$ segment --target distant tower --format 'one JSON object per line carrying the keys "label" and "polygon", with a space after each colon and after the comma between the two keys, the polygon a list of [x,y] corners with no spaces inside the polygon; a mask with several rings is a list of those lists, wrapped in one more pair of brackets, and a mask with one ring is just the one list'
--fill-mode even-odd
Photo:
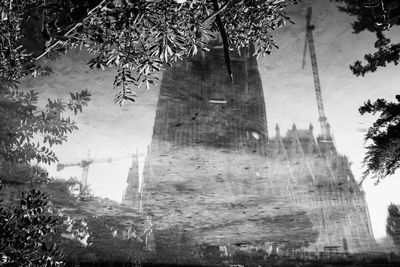
{"label": "distant tower", "polygon": [[122,201],[123,204],[131,206],[136,207],[138,206],[137,199],[138,199],[139,177],[139,170],[137,152],[134,156],[133,154],[132,164],[129,170],[127,180],[127,185],[124,192],[123,196]]}
{"label": "distant tower", "polygon": [[303,57],[303,69],[305,65],[305,58],[307,49],[307,45],[309,46],[314,82],[318,107],[320,126],[321,124],[321,136],[323,140],[331,140],[332,138],[330,132],[330,128],[325,115],[322,96],[321,87],[319,77],[317,61],[314,43],[313,35],[312,31],[316,28],[311,23],[312,8],[310,6],[307,10],[306,20],[307,18],[307,27]]}

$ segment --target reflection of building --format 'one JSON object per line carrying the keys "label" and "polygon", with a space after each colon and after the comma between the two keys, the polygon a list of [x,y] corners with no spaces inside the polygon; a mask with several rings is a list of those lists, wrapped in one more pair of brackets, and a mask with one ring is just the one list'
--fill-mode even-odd
{"label": "reflection of building", "polygon": [[[287,164],[288,173],[294,178],[294,182],[289,183],[292,189],[292,201],[296,203],[306,211],[314,225],[318,230],[319,236],[316,242],[309,247],[313,250],[331,252],[353,252],[374,249],[375,244],[370,223],[369,215],[363,192],[354,179],[347,158],[337,154],[332,138],[324,139],[314,137],[311,124],[309,130],[297,130],[295,124],[285,137],[281,137],[277,126],[276,137],[273,141],[278,144],[275,148]],[[295,181],[300,177],[307,178],[300,183]]]}
{"label": "reflection of building", "polygon": [[268,138],[263,92],[256,59],[243,50],[240,57],[237,53],[232,53],[233,84],[224,68],[223,50],[215,47],[205,56],[201,56],[179,63],[164,73],[156,114],[152,143],[146,160],[144,174],[143,210],[152,217],[156,228],[168,228],[172,225],[182,225],[186,231],[191,231],[199,242],[214,245],[241,243],[274,243],[277,251],[291,251],[301,249],[320,251],[359,251],[371,249],[374,245],[368,212],[363,193],[354,180],[346,157],[337,154],[331,136],[314,137],[312,125],[308,130],[297,129],[295,125],[282,137],[278,125],[275,138]]}
{"label": "reflection of building", "polygon": [[127,185],[124,191],[122,200],[122,204],[137,208],[139,204],[137,201],[138,196],[139,184],[139,170],[138,159],[137,155],[134,155],[132,160],[132,164],[130,168],[129,169],[127,180]]}

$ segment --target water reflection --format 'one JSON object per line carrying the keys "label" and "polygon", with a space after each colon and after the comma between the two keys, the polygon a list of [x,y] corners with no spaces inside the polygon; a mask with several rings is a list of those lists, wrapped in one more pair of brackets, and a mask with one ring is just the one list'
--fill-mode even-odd
{"label": "water reflection", "polygon": [[263,92],[255,58],[249,56],[247,50],[233,56],[233,70],[236,80],[231,84],[225,70],[222,48],[213,48],[210,53],[178,64],[164,74],[157,109],[152,142],[146,159],[143,186],[133,185],[136,175],[132,171],[124,200],[131,199],[131,205],[152,218],[155,229],[165,229],[175,226],[190,234],[196,243],[216,246],[238,244],[255,244],[261,248],[268,244],[285,255],[298,250],[305,251],[363,252],[376,250],[363,191],[354,180],[347,158],[338,154],[331,136],[315,136],[311,124],[309,129],[297,129],[295,125],[285,135],[281,135],[277,124],[274,137],[268,137]]}
{"label": "water reflection", "polygon": [[[328,127],[325,136],[318,135],[311,124],[308,129],[297,129],[296,124],[287,133],[281,133],[279,126],[268,130],[263,92],[256,59],[246,50],[232,54],[234,80],[232,84],[224,67],[223,50],[215,46],[209,53],[177,64],[165,72],[162,80],[151,144],[145,160],[143,175],[140,170],[139,154],[130,159],[130,166],[120,203],[105,198],[95,197],[86,186],[86,177],[80,182],[73,180],[52,182],[45,188],[50,194],[55,206],[69,214],[68,225],[55,239],[63,246],[70,262],[139,261],[190,264],[242,264],[249,267],[278,259],[297,259],[357,262],[365,260],[373,252],[381,251],[374,239],[364,193],[355,181],[346,157],[338,153]],[[13,187],[12,199],[22,189]],[[89,178],[89,184],[101,183]],[[113,186],[123,187],[113,179]],[[110,188],[101,188],[105,193]]]}

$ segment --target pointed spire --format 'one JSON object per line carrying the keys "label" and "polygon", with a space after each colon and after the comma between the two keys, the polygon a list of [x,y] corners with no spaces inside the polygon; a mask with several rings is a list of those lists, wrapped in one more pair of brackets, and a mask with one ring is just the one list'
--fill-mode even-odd
{"label": "pointed spire", "polygon": [[309,130],[309,136],[307,152],[309,154],[317,153],[318,149],[318,145],[315,139],[314,140],[314,135],[313,131],[314,127],[310,121]]}
{"label": "pointed spire", "polygon": [[137,166],[138,158],[138,152],[135,153],[137,154],[133,154],[132,157],[132,162],[131,169],[133,169]]}
{"label": "pointed spire", "polygon": [[147,157],[150,153],[150,151],[151,147],[149,143],[147,146],[147,152],[146,150]]}
{"label": "pointed spire", "polygon": [[129,169],[127,179],[127,184],[123,194],[122,203],[126,204],[127,205],[135,205],[136,203],[137,194],[139,183],[139,174],[138,155],[138,151],[135,152],[137,153],[132,155],[132,163]]}
{"label": "pointed spire", "polygon": [[293,131],[296,131],[297,129],[297,128],[295,124],[296,123],[293,123],[292,128]]}
{"label": "pointed spire", "polygon": [[280,129],[278,123],[277,123],[275,128],[276,132],[276,136],[280,136]]}

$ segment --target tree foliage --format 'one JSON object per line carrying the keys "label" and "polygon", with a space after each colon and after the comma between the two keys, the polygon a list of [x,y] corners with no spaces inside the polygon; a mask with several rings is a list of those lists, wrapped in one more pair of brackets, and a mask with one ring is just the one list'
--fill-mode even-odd
{"label": "tree foliage", "polygon": [[399,62],[400,58],[400,43],[392,43],[391,39],[390,39],[385,36],[385,32],[391,28],[400,25],[400,2],[396,0],[375,0],[371,1],[359,0],[335,0],[345,5],[339,6],[339,10],[354,16],[356,16],[356,21],[351,25],[356,34],[366,31],[372,32],[376,34],[377,39],[374,45],[376,49],[374,53],[369,53],[364,56],[365,63],[359,60],[357,60],[350,68],[355,76],[363,76],[368,73],[376,71],[379,67],[386,67],[387,64],[392,63],[396,66]]}
{"label": "tree foliage", "polygon": [[[190,57],[201,51],[207,52],[207,42],[218,35],[222,35],[227,64],[229,70],[229,49],[239,49],[252,43],[255,47],[255,55],[264,55],[277,46],[271,33],[275,29],[284,25],[289,19],[285,14],[286,5],[299,2],[295,0],[191,0],[183,1],[159,0],[0,0],[0,163],[27,164],[34,160],[38,162],[52,163],[57,159],[51,148],[66,141],[67,135],[77,128],[75,123],[68,117],[63,116],[65,111],[80,112],[90,99],[90,95],[87,91],[71,94],[68,100],[48,99],[44,108],[39,109],[38,94],[34,91],[23,91],[18,88],[18,80],[29,75],[37,76],[49,71],[40,65],[40,59],[74,48],[86,49],[95,56],[88,63],[89,67],[104,69],[108,67],[116,67],[117,71],[113,86],[117,90],[115,102],[121,105],[126,101],[135,101],[134,88],[143,85],[147,87],[155,83],[158,73],[166,64],[170,65],[186,57]],[[47,238],[55,229],[57,222],[46,212],[49,202],[43,193],[34,190],[23,197],[19,205],[11,208],[4,206],[1,202],[0,211],[0,261],[20,266],[55,266],[61,264],[58,260],[59,251],[55,245],[48,242]],[[31,33],[25,29],[27,24],[38,25],[41,33],[40,40],[43,44],[41,53],[30,53],[23,41]],[[86,242],[87,235],[80,235],[78,230],[78,236]]]}
{"label": "tree foliage", "polygon": [[[11,207],[5,205],[0,200],[0,265],[6,264],[10,266],[62,266],[62,254],[59,247],[49,240],[50,235],[55,232],[56,228],[59,224],[57,220],[50,216],[48,210],[50,206],[47,196],[39,191],[33,190],[24,196],[24,193],[18,205]],[[0,182],[0,193],[3,185]]]}
{"label": "tree foliage", "polygon": [[[63,116],[64,112],[68,110],[76,115],[90,101],[90,94],[86,90],[76,93],[71,93],[67,102],[60,99],[48,99],[46,105],[40,109],[38,101],[38,93],[33,90],[25,91],[20,89],[18,80],[29,75],[35,76],[47,73],[48,69],[35,66],[33,57],[22,45],[23,36],[22,31],[23,22],[33,15],[25,12],[28,7],[37,1],[8,1],[0,0],[0,179],[9,184],[25,184],[30,183],[32,187],[49,182],[48,174],[37,166],[29,166],[32,161],[50,163],[56,161],[57,157],[51,149],[53,145],[58,145],[67,140],[67,135],[78,128],[68,116]],[[47,196],[39,191],[33,190],[27,194],[23,194],[19,204],[15,206],[10,206],[0,201],[0,265],[15,266],[62,266],[62,255],[59,247],[48,240],[60,224],[51,214],[51,206]],[[0,192],[3,187],[0,182]]]}
{"label": "tree foliage", "polygon": [[[18,164],[26,164],[33,160],[39,162],[50,163],[58,160],[51,149],[52,145],[58,145],[67,140],[67,134],[77,129],[76,124],[68,117],[61,116],[68,109],[76,114],[82,111],[82,107],[87,105],[91,95],[85,90],[78,93],[73,93],[66,102],[59,99],[49,99],[43,110],[38,107],[38,93],[33,90],[23,91],[18,88],[18,80],[29,75],[37,76],[49,70],[35,65],[34,59],[21,43],[24,37],[23,32],[23,24],[28,18],[37,16],[32,9],[39,1],[16,1],[0,0],[0,164],[7,162]],[[51,1],[41,1],[43,5],[50,5]],[[49,18],[55,14],[49,14]]]}
{"label": "tree foliage", "polygon": [[[18,1],[2,0],[2,11],[8,19],[1,22],[8,25],[23,25],[23,21],[29,18],[41,23],[43,37],[47,40],[45,52],[29,60],[23,53],[23,48],[19,48],[15,53],[30,62],[40,58],[50,52],[78,47],[86,49],[96,56],[88,63],[91,68],[105,69],[112,66],[118,69],[113,86],[118,90],[114,101],[122,105],[126,101],[134,101],[135,95],[134,88],[144,84],[147,88],[156,81],[158,72],[163,68],[164,64],[172,64],[178,60],[195,55],[199,51],[207,51],[207,41],[221,32],[227,53],[227,61],[229,65],[229,48],[238,49],[251,43],[255,45],[255,55],[270,53],[271,48],[277,46],[271,33],[275,29],[284,25],[290,19],[284,14],[286,6],[297,2],[297,0],[192,0],[183,1],[163,0],[124,0],[64,1],[58,0]],[[9,32],[14,31],[21,32],[14,29],[7,28]]]}
{"label": "tree foliage", "polygon": [[[342,3],[338,8],[345,13],[356,16],[356,20],[351,24],[355,34],[366,31],[375,33],[377,38],[374,45],[377,51],[364,55],[364,62],[357,60],[350,68],[355,76],[363,76],[368,73],[374,72],[380,67],[385,67],[390,63],[398,65],[400,58],[400,43],[394,43],[384,34],[389,30],[400,25],[400,2],[396,0],[373,0],[369,1],[361,0],[335,0]],[[364,173],[362,181],[369,175],[376,179],[376,184],[383,178],[393,174],[400,165],[400,107],[399,103],[388,102],[383,99],[378,99],[373,103],[369,100],[360,107],[359,111],[362,115],[366,113],[374,114],[378,113],[380,116],[368,131],[365,137],[365,141],[370,142],[367,147],[367,152],[363,162],[367,168]],[[396,99],[400,102],[400,96],[396,95]]]}
{"label": "tree foliage", "polygon": [[61,144],[68,139],[66,135],[77,129],[76,124],[68,117],[61,116],[65,110],[70,110],[76,114],[82,111],[82,107],[87,105],[91,95],[85,90],[79,93],[71,93],[69,101],[63,101],[60,99],[48,99],[44,109],[39,109],[38,104],[38,93],[32,90],[27,92],[18,89],[16,81],[8,80],[0,84],[0,157],[1,161],[10,162],[17,164],[28,164],[32,159],[38,162],[51,163],[56,161],[57,157],[51,149],[52,146]]}
{"label": "tree foliage", "polygon": [[389,205],[388,210],[388,214],[386,226],[386,231],[389,236],[393,239],[395,245],[400,248],[400,210],[399,206],[392,203],[392,204]]}
{"label": "tree foliage", "polygon": [[400,166],[400,95],[396,95],[397,102],[389,102],[383,99],[378,99],[373,103],[369,100],[360,107],[359,112],[362,114],[369,113],[374,115],[378,113],[379,117],[369,129],[364,139],[371,142],[367,147],[367,152],[363,162],[367,168],[364,174],[364,180],[368,175],[372,175],[376,180],[377,184],[381,179],[393,174]]}
{"label": "tree foliage", "polygon": [[40,187],[50,182],[50,178],[48,176],[48,172],[43,168],[37,165],[28,165],[26,164],[18,165],[11,163],[3,163],[0,170],[0,179],[4,184],[15,185],[15,186],[22,185],[29,186],[32,188]]}

